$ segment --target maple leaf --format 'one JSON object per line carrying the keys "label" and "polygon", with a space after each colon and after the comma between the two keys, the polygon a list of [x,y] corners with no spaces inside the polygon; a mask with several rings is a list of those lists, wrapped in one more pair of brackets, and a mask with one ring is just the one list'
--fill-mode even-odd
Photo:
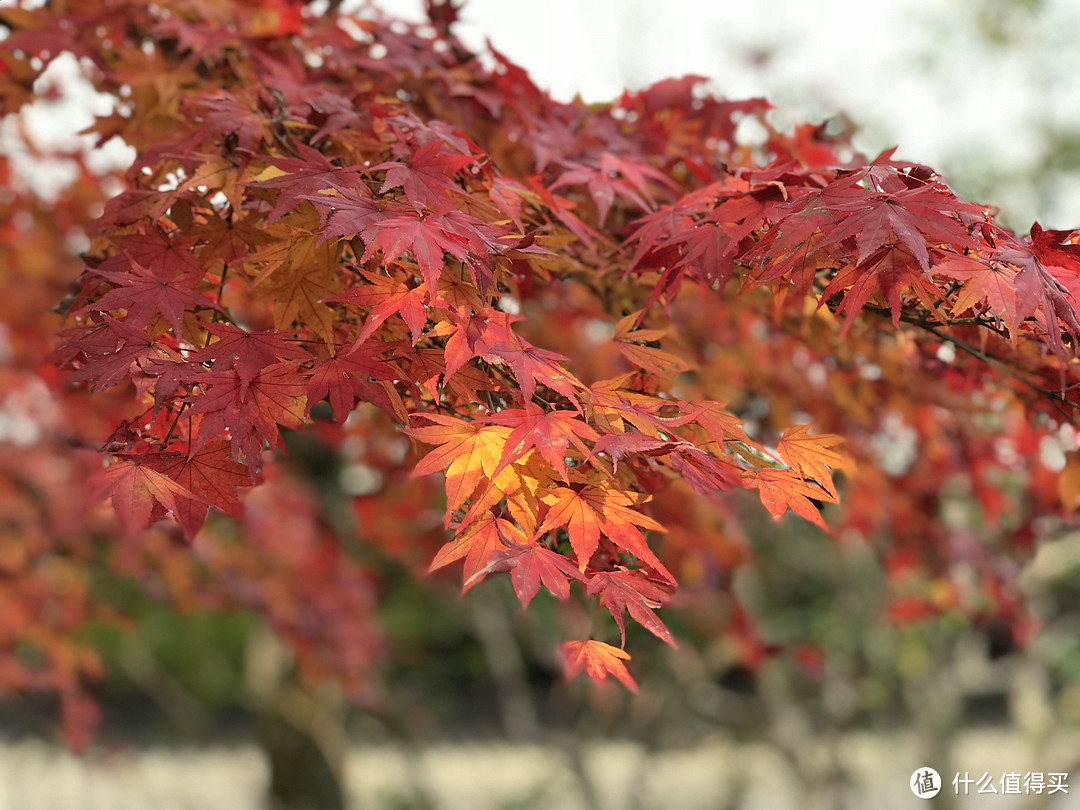
{"label": "maple leaf", "polygon": [[462,592],[466,591],[483,579],[485,570],[494,552],[506,549],[506,542],[527,543],[527,539],[520,529],[505,519],[496,517],[488,511],[477,520],[458,532],[452,541],[445,544],[436,555],[429,567],[428,571],[434,571],[464,557],[463,584]]}
{"label": "maple leaf", "polygon": [[563,355],[536,347],[512,331],[511,326],[518,318],[488,307],[478,312],[451,313],[451,319],[458,327],[447,341],[445,349],[447,375],[452,374],[476,356],[489,363],[504,363],[509,366],[517,381],[525,400],[530,400],[535,393],[537,384],[542,384],[561,394],[579,408],[576,391],[585,388],[579,379],[558,364],[568,359]]}
{"label": "maple leaf", "polygon": [[715,498],[716,492],[728,492],[738,483],[741,470],[734,462],[727,458],[718,458],[688,442],[680,442],[673,447],[670,453],[669,465],[677,473],[698,493]]}
{"label": "maple leaf", "polygon": [[590,498],[581,491],[567,487],[559,487],[541,496],[541,500],[549,507],[546,518],[536,531],[538,535],[558,527],[566,527],[570,543],[577,557],[579,570],[584,571],[599,545],[602,516],[596,510],[597,501],[602,506],[602,498]]}
{"label": "maple leaf", "polygon": [[334,319],[332,310],[321,301],[338,290],[334,280],[338,269],[337,252],[330,246],[319,243],[315,235],[298,228],[288,228],[286,238],[252,256],[250,261],[265,264],[257,277],[252,280],[252,286],[273,302],[273,317],[275,329],[282,330],[298,323],[308,326],[328,344],[334,343],[333,327]]}
{"label": "maple leaf", "polygon": [[445,374],[448,378],[476,357],[482,357],[490,352],[490,347],[497,343],[513,343],[517,338],[510,326],[518,318],[490,307],[486,307],[478,311],[467,310],[449,312],[450,320],[454,328],[444,347]]}
{"label": "maple leaf", "polygon": [[226,439],[218,439],[206,443],[190,454],[170,453],[147,454],[142,464],[175,481],[185,492],[173,492],[174,504],[170,507],[189,539],[193,538],[205,521],[209,506],[233,517],[238,517],[242,508],[236,490],[250,487],[254,483],[250,471],[244,466],[230,457],[230,442]]}
{"label": "maple leaf", "polygon": [[854,235],[858,249],[857,263],[861,263],[872,253],[884,245],[892,235],[912,253],[924,273],[928,273],[931,267],[927,243],[948,245],[959,253],[979,246],[957,214],[982,214],[981,207],[959,200],[941,185],[927,184],[889,194],[867,194],[864,199],[855,199],[832,205],[831,210],[838,213],[849,212],[820,245],[820,250]]}
{"label": "maple leaf", "polygon": [[508,464],[519,458],[529,449],[535,447],[546,461],[557,471],[564,481],[569,482],[565,459],[571,443],[584,457],[590,455],[589,449],[582,440],[594,442],[600,439],[599,435],[573,412],[565,410],[544,411],[531,401],[526,401],[524,409],[506,409],[484,418],[485,422],[510,426],[514,428],[506,440],[503,457],[495,471],[496,475]]}
{"label": "maple leaf", "polygon": [[498,175],[492,179],[492,186],[489,192],[490,198],[497,208],[509,217],[519,232],[525,232],[525,227],[521,212],[525,201],[535,201],[535,195],[524,185],[513,178]]}
{"label": "maple leaf", "polygon": [[[677,244],[672,241],[676,235],[683,234],[688,226],[695,222],[694,215],[707,210],[707,201],[700,201],[693,205],[687,205],[684,197],[676,202],[664,205],[637,218],[630,226],[634,228],[627,240],[628,244],[637,243],[637,248],[625,271],[627,276],[636,271],[658,269],[670,266],[679,261],[681,253]],[[712,188],[718,188],[721,184],[715,183]]]}
{"label": "maple leaf", "polygon": [[994,255],[994,260],[1011,265],[1019,269],[1014,279],[1016,295],[1016,306],[1015,319],[1021,321],[1039,312],[1043,319],[1046,338],[1052,351],[1059,358],[1065,357],[1066,352],[1061,333],[1062,324],[1075,343],[1080,341],[1080,315],[1070,301],[1068,289],[1053,275],[1036,254],[1040,249],[1046,254],[1046,247],[1030,242],[1026,243],[1012,242],[999,246]]}
{"label": "maple leaf", "polygon": [[522,544],[504,540],[504,547],[491,554],[487,565],[465,582],[467,588],[489,573],[507,571],[511,572],[511,582],[525,610],[539,591],[541,583],[559,599],[569,598],[569,582],[571,578],[585,583],[585,576],[565,557],[537,544]]}
{"label": "maple leaf", "polygon": [[365,186],[351,186],[343,188],[335,188],[336,194],[325,193],[307,194],[299,195],[299,199],[311,201],[324,214],[324,225],[319,244],[334,238],[351,238],[369,229],[392,216],[381,208],[372,197],[371,193]]}
{"label": "maple leaf", "polygon": [[671,272],[675,273],[685,268],[693,269],[697,278],[714,290],[719,290],[735,271],[735,260],[745,239],[760,225],[764,207],[757,199],[748,196],[725,201],[709,212],[691,228],[681,230],[670,238],[669,245],[679,248],[680,258],[671,265]]}
{"label": "maple leaf", "polygon": [[364,228],[361,237],[365,243],[365,250],[360,262],[367,262],[376,251],[382,251],[384,262],[393,263],[409,250],[418,265],[434,305],[439,287],[440,274],[444,265],[444,252],[464,261],[469,255],[469,239],[447,226],[444,219],[436,215],[407,212],[396,212]]}
{"label": "maple leaf", "polygon": [[1069,271],[1072,276],[1080,276],[1080,245],[1070,241],[1076,238],[1078,231],[1050,230],[1044,230],[1038,222],[1034,222],[1030,230],[1028,241],[1033,251],[1045,265],[1060,267]]}
{"label": "maple leaf", "polygon": [[261,370],[282,360],[294,360],[303,361],[312,359],[311,354],[302,348],[283,339],[281,332],[251,332],[230,324],[209,322],[203,324],[203,328],[218,338],[190,356],[190,360],[197,363],[214,361],[214,369],[236,368],[243,377],[254,377]]}
{"label": "maple leaf", "polygon": [[[767,235],[739,259],[744,262],[761,265],[758,281],[776,280],[795,269],[796,291],[801,294],[809,289],[817,268],[814,259],[852,236],[857,248],[856,266],[875,264],[871,254],[881,257],[894,237],[927,278],[930,273],[929,245],[944,245],[959,253],[979,246],[961,217],[982,214],[982,208],[956,198],[945,186],[904,174],[905,164],[890,162],[886,153],[864,170],[845,173],[821,190],[804,193],[791,202],[775,206],[771,215],[777,219]],[[897,283],[887,281],[882,289],[897,319]],[[859,310],[871,291],[863,293],[861,285],[854,298],[862,301],[850,311]],[[893,259],[897,267],[904,263]]]}
{"label": "maple leaf", "polygon": [[412,473],[417,476],[445,471],[447,498],[446,521],[472,495],[482,477],[493,477],[502,457],[505,443],[512,430],[506,427],[472,422],[438,414],[412,414],[435,423],[424,427],[402,429],[406,434],[424,443],[438,445],[418,462]]}
{"label": "maple leaf", "polygon": [[829,491],[804,481],[795,471],[773,468],[743,471],[743,484],[748,488],[758,488],[762,503],[774,518],[778,518],[790,510],[828,532],[828,528],[813,501],[823,501],[836,502],[836,498]]}
{"label": "maple leaf", "polygon": [[72,378],[79,381],[91,381],[96,388],[105,389],[117,384],[128,374],[133,364],[143,361],[153,362],[161,353],[144,329],[104,314],[101,323],[65,330],[62,334],[66,342],[51,356],[62,365],[73,365],[77,368]]}
{"label": "maple leaf", "polygon": [[[245,184],[248,188],[279,190],[273,210],[262,220],[266,224],[271,224],[295,208],[303,199],[323,204],[329,201],[322,194],[324,190],[331,189],[339,193],[344,200],[360,204],[360,200],[370,199],[371,195],[361,183],[358,173],[361,167],[356,165],[342,167],[334,165],[322,152],[294,138],[289,143],[297,151],[298,157],[292,158],[269,156],[265,158],[270,166],[259,174],[256,179]],[[336,207],[343,213],[347,210],[344,203]],[[335,228],[340,227],[342,223],[336,223]]]}
{"label": "maple leaf", "polygon": [[621,505],[616,501],[623,500],[632,502],[624,493],[621,498],[617,496],[611,497],[606,505],[607,513],[601,524],[601,531],[615,546],[627,552],[639,561],[647,565],[672,585],[676,584],[676,579],[663,564],[649,546],[638,526],[660,532],[666,531],[662,525]]}
{"label": "maple leaf", "polygon": [[[552,190],[568,185],[585,184],[597,208],[599,224],[603,224],[616,197],[620,196],[642,209],[650,209],[654,204],[646,186],[645,178],[660,179],[666,185],[673,185],[668,177],[647,164],[636,164],[608,153],[601,156],[598,167],[573,163],[549,186]],[[619,179],[622,173],[628,180]]]}
{"label": "maple leaf", "polygon": [[220,90],[218,95],[200,97],[190,105],[190,111],[203,122],[195,137],[212,140],[229,136],[235,138],[236,147],[242,152],[253,153],[257,151],[265,133],[266,123],[262,115],[248,103],[233,95]]}
{"label": "maple leaf", "polygon": [[838,311],[848,313],[843,333],[849,329],[853,322],[853,316],[860,311],[877,291],[889,307],[894,327],[899,325],[901,310],[904,304],[903,293],[910,289],[931,310],[937,309],[934,298],[942,293],[918,268],[908,250],[894,243],[889,243],[875,252],[862,263],[845,265],[830,281],[821,294],[821,302],[827,301],[832,294],[844,290],[844,297]]}
{"label": "maple leaf", "polygon": [[193,192],[167,191],[140,189],[128,189],[106,201],[102,216],[97,219],[96,226],[100,228],[131,225],[141,221],[157,222],[168,211],[181,200],[194,205],[198,203],[198,198]]}
{"label": "maple leaf", "polygon": [[847,456],[833,449],[845,441],[842,437],[832,434],[808,434],[809,424],[785,429],[777,445],[778,452],[782,460],[803,478],[811,480],[822,487],[836,500],[837,496],[832,479],[830,468],[852,471],[852,464]]}
{"label": "maple leaf", "polygon": [[[814,251],[809,242],[813,236],[834,226],[839,218],[831,208],[853,198],[865,200],[866,190],[858,187],[858,177],[849,175],[838,179],[822,190],[799,192],[791,201],[776,205],[772,209],[773,225],[758,242],[739,257],[739,261],[760,267],[760,272],[754,277],[763,282],[782,278],[793,269],[805,267]],[[804,274],[800,290],[809,289],[809,283]]]}
{"label": "maple leaf", "polygon": [[371,167],[371,171],[386,170],[386,177],[379,194],[397,187],[402,187],[406,197],[419,214],[426,208],[436,211],[449,211],[457,208],[447,193],[468,194],[452,180],[452,176],[470,163],[483,157],[482,155],[457,154],[446,151],[444,141],[433,141],[415,150],[407,164],[398,161],[381,163]]}
{"label": "maple leaf", "polygon": [[585,486],[553,487],[539,497],[548,508],[546,517],[536,532],[537,536],[558,527],[565,527],[579,563],[579,567],[583,572],[599,544],[599,536],[605,536],[618,547],[630,553],[674,584],[675,579],[649,547],[638,527],[656,531],[664,531],[658,522],[634,508],[637,504],[632,495],[605,485],[594,484]]}
{"label": "maple leaf", "polygon": [[312,367],[307,385],[307,402],[305,415],[309,414],[314,404],[328,397],[336,421],[344,421],[353,409],[366,377],[370,376],[378,381],[397,379],[403,374],[396,365],[383,358],[383,354],[392,347],[387,343],[365,344],[358,340],[346,350],[328,358],[316,362]]}
{"label": "maple leaf", "polygon": [[109,269],[113,263],[121,273],[132,264],[122,258],[126,257],[136,264],[155,273],[160,273],[162,268],[183,274],[197,270],[200,276],[205,272],[201,254],[197,257],[194,249],[199,241],[196,236],[168,235],[159,228],[155,228],[150,231],[124,234],[111,234],[108,240],[119,248],[120,254],[109,258],[97,266],[96,270]]}
{"label": "maple leaf", "polygon": [[683,445],[692,446],[690,443],[679,440],[670,440],[657,438],[639,433],[613,433],[604,436],[594,444],[592,454],[603,453],[611,458],[614,472],[617,473],[620,461],[628,455],[645,455],[655,457],[668,455]]}
{"label": "maple leaf", "polygon": [[186,514],[192,502],[206,502],[200,496],[156,469],[145,461],[158,461],[156,454],[136,455],[117,455],[118,461],[96,473],[91,483],[101,498],[109,498],[125,529],[132,533],[138,532],[170,511],[177,515]]}
{"label": "maple leaf", "polygon": [[496,357],[506,362],[510,367],[517,381],[524,399],[528,400],[533,397],[537,384],[542,384],[559,393],[577,405],[576,391],[585,387],[572,373],[558,364],[569,359],[560,354],[533,346],[523,339],[515,336],[515,340],[493,344],[485,358]]}
{"label": "maple leaf", "polygon": [[561,643],[559,648],[565,659],[567,667],[567,678],[572,679],[584,670],[593,680],[604,681],[609,674],[613,675],[628,689],[636,694],[640,689],[623,662],[630,659],[630,655],[623,650],[596,640],[570,641]]}
{"label": "maple leaf", "polygon": [[[199,234],[204,244],[197,250],[197,259],[203,272],[218,260],[229,267],[247,257],[251,251],[271,241],[273,237],[264,230],[266,224],[255,212],[242,217],[222,217],[215,211],[203,214],[206,218],[206,223],[199,226]],[[176,218],[177,210],[175,206],[171,214]]]}
{"label": "maple leaf", "polygon": [[303,423],[306,401],[306,384],[296,361],[280,361],[250,374],[242,368],[234,366],[224,369],[215,368],[195,376],[194,380],[203,388],[203,392],[189,397],[191,404],[188,413],[193,416],[205,414],[199,426],[198,443],[205,442],[227,428],[235,454],[243,456],[248,467],[254,467],[260,458],[263,442],[275,447],[279,439],[278,426],[294,428]]}
{"label": "maple leaf", "polygon": [[663,377],[671,378],[692,367],[679,358],[653,345],[666,334],[666,330],[652,329],[633,329],[642,315],[640,310],[625,316],[616,323],[614,334],[615,343],[622,355],[635,366]]}
{"label": "maple leaf", "polygon": [[706,432],[719,447],[723,447],[727,441],[732,441],[746,446],[753,445],[752,441],[743,429],[739,418],[724,410],[724,406],[719,403],[702,402],[705,408],[695,415],[694,421],[703,428]]}
{"label": "maple leaf", "polygon": [[155,418],[170,399],[174,397],[181,385],[186,385],[192,382],[195,376],[204,370],[203,366],[180,359],[179,355],[171,356],[172,352],[163,352],[159,346],[160,355],[140,364],[140,371],[149,378],[153,378],[154,405],[152,411]]}
{"label": "maple leaf", "polygon": [[587,588],[589,594],[601,594],[603,605],[608,609],[620,630],[623,647],[626,641],[625,616],[626,612],[642,626],[673,647],[677,646],[669,630],[652,611],[669,601],[669,595],[637,571],[618,570],[611,572],[601,572],[590,577]]}
{"label": "maple leaf", "polygon": [[934,272],[949,278],[965,282],[950,308],[955,315],[960,315],[970,308],[985,303],[994,315],[1001,319],[1010,333],[1014,334],[1020,321],[1017,317],[1015,279],[1017,272],[1015,268],[996,262],[990,262],[971,256],[952,255],[935,265]]}
{"label": "maple leaf", "polygon": [[362,270],[361,273],[371,284],[352,287],[345,291],[323,300],[328,303],[343,303],[355,306],[371,307],[357,341],[364,342],[390,315],[399,314],[408,326],[414,347],[418,342],[427,320],[427,313],[424,302],[427,292],[426,284],[422,283],[413,287],[406,283],[390,277]]}

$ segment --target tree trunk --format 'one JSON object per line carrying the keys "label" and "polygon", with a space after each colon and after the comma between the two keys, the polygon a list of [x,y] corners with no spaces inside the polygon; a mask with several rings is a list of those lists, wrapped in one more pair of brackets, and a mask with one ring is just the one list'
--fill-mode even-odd
{"label": "tree trunk", "polygon": [[267,810],[345,810],[344,766],[348,747],[348,738],[343,724],[344,703],[340,695],[332,688],[312,690],[300,685],[295,678],[288,652],[271,631],[254,633],[247,652],[246,675],[248,696],[256,722],[258,743],[266,755],[270,778]]}

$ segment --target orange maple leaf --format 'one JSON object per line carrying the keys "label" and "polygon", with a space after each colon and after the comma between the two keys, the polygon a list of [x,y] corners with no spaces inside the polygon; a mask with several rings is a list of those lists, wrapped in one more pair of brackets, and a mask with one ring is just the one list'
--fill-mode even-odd
{"label": "orange maple leaf", "polygon": [[616,324],[613,338],[620,352],[632,365],[663,377],[671,378],[692,367],[688,363],[676,356],[659,348],[657,342],[666,334],[666,330],[654,329],[633,329],[642,311],[638,311],[625,316]]}
{"label": "orange maple leaf", "polygon": [[609,674],[613,675],[627,688],[636,694],[639,690],[638,685],[627,669],[624,660],[630,660],[631,656],[623,650],[600,641],[587,640],[563,642],[559,648],[565,659],[568,679],[575,678],[583,669],[593,680],[604,681]]}
{"label": "orange maple leaf", "polygon": [[762,503],[774,518],[779,518],[789,509],[827,532],[828,528],[813,501],[823,501],[836,502],[837,498],[831,493],[820,487],[805,481],[793,470],[763,468],[763,469],[743,471],[744,486],[748,488],[758,488]]}
{"label": "orange maple leaf", "polygon": [[494,425],[486,425],[437,414],[415,414],[436,423],[425,427],[404,429],[407,434],[425,443],[439,445],[418,462],[412,474],[418,476],[445,471],[447,498],[447,523],[451,514],[462,506],[476,489],[482,477],[493,477],[502,456],[505,443],[511,432],[510,428]]}
{"label": "orange maple leaf", "polygon": [[673,583],[675,579],[649,547],[638,527],[663,532],[664,526],[633,508],[638,505],[629,494],[600,484],[592,484],[582,488],[554,487],[539,498],[548,507],[547,515],[537,531],[537,536],[554,528],[565,527],[578,560],[580,570],[584,571],[596,549],[601,533],[620,548],[631,553]]}
{"label": "orange maple leaf", "polygon": [[454,539],[442,546],[427,570],[434,571],[464,557],[463,592],[468,590],[486,576],[482,572],[486,568],[493,553],[504,548],[503,537],[522,544],[526,543],[527,539],[518,527],[504,519],[498,519],[487,511],[478,519],[457,534]]}
{"label": "orange maple leaf", "polygon": [[854,466],[847,455],[832,448],[843,443],[845,439],[834,434],[808,434],[809,425],[787,427],[778,443],[777,448],[781,459],[804,479],[812,480],[823,488],[836,500],[837,495],[832,479],[830,468],[851,471]]}

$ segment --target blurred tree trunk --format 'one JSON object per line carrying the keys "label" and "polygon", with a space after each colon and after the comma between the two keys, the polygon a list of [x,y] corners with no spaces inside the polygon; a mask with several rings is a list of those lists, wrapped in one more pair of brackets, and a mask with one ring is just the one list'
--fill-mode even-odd
{"label": "blurred tree trunk", "polygon": [[267,810],[345,810],[344,769],[349,740],[344,727],[344,700],[333,688],[311,690],[296,681],[288,652],[271,631],[264,629],[253,634],[246,655],[246,676],[249,705],[255,718],[258,742],[266,757],[270,777]]}

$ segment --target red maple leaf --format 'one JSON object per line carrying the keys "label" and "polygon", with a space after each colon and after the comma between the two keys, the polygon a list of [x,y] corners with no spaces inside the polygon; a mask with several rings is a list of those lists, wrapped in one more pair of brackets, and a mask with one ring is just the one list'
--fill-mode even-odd
{"label": "red maple leaf", "polygon": [[516,335],[513,341],[495,343],[484,358],[489,360],[493,357],[501,359],[510,367],[518,383],[522,396],[526,401],[532,398],[539,383],[561,394],[573,403],[577,404],[576,391],[585,387],[571,372],[559,364],[569,359],[563,355],[533,346]]}
{"label": "red maple leaf", "polygon": [[958,253],[977,248],[978,244],[958,214],[982,214],[981,207],[959,200],[940,184],[926,184],[889,194],[866,193],[863,199],[855,198],[830,206],[831,211],[846,215],[818,246],[820,250],[854,235],[858,251],[857,262],[862,263],[868,256],[886,243],[891,234],[912,253],[924,273],[929,273],[931,263],[927,245],[947,245]]}
{"label": "red maple leaf", "polygon": [[183,316],[187,306],[220,309],[214,301],[195,291],[194,287],[203,280],[204,270],[198,266],[192,267],[164,261],[155,262],[151,269],[123,256],[117,256],[99,266],[87,271],[118,285],[82,310],[104,312],[122,309],[126,311],[125,321],[137,328],[147,327],[159,314],[167,321],[178,338],[183,336]]}
{"label": "red maple leaf", "polygon": [[1060,267],[1069,271],[1073,276],[1080,276],[1080,245],[1073,241],[1077,236],[1078,230],[1065,231],[1061,230],[1044,230],[1039,223],[1035,222],[1030,229],[1029,240],[1033,251],[1045,265]]}
{"label": "red maple leaf", "polygon": [[190,356],[191,362],[200,363],[214,361],[213,369],[219,371],[235,367],[242,376],[253,377],[265,367],[276,363],[280,360],[311,360],[311,355],[306,350],[284,339],[284,332],[250,332],[230,324],[209,322],[202,325],[208,332],[220,338]]}
{"label": "red maple leaf", "polygon": [[344,421],[355,406],[363,384],[369,376],[376,380],[390,380],[399,378],[405,374],[392,362],[381,356],[392,348],[392,344],[375,342],[369,343],[358,340],[344,351],[314,363],[307,385],[307,401],[305,415],[309,414],[314,404],[328,397],[336,421]]}
{"label": "red maple leaf", "polygon": [[187,112],[203,123],[191,140],[207,140],[235,138],[235,145],[241,152],[254,153],[263,139],[267,123],[260,111],[247,101],[220,89],[217,95],[208,95],[199,97],[187,106]]}
{"label": "red maple leaf", "polygon": [[81,381],[90,381],[95,387],[103,389],[113,386],[129,375],[133,364],[143,362],[151,362],[163,353],[143,329],[104,313],[101,322],[65,330],[61,335],[66,342],[53,353],[52,358],[61,365],[76,368],[73,379]]}
{"label": "red maple leaf", "polygon": [[619,570],[594,574],[589,580],[587,590],[590,594],[600,594],[604,605],[610,612],[620,630],[623,647],[626,639],[625,618],[626,611],[636,621],[655,635],[672,646],[676,646],[670,631],[653,611],[669,601],[669,595],[650,581],[640,571]]}
{"label": "red maple leaf", "polygon": [[413,286],[394,278],[362,270],[361,273],[371,284],[355,286],[341,293],[322,300],[328,303],[342,303],[362,307],[371,307],[357,341],[364,342],[390,315],[399,314],[409,328],[414,346],[418,343],[427,319],[427,312],[423,301],[427,295],[426,283]]}
{"label": "red maple leaf", "polygon": [[444,252],[464,261],[469,255],[469,239],[446,225],[445,220],[435,215],[401,211],[389,215],[374,224],[366,225],[361,235],[366,247],[360,262],[367,262],[376,251],[381,251],[385,262],[394,263],[408,250],[418,265],[429,292],[430,299],[434,303],[439,286],[440,275],[444,265]]}
{"label": "red maple leaf", "polygon": [[[279,191],[273,210],[262,220],[264,224],[271,224],[293,209],[303,200],[321,202],[328,199],[320,193],[326,189],[332,189],[353,200],[363,199],[367,188],[360,183],[359,171],[361,167],[354,165],[343,167],[332,164],[321,151],[294,139],[289,142],[297,152],[298,157],[267,157],[268,162],[279,172],[272,176],[246,183],[247,187],[259,189],[274,189]],[[366,196],[369,200],[371,195],[367,192]]]}
{"label": "red maple leaf", "polygon": [[932,311],[938,309],[934,298],[942,293],[920,269],[912,254],[904,247],[895,243],[888,243],[859,264],[847,264],[839,270],[822,292],[821,301],[826,302],[832,294],[844,291],[844,296],[838,310],[847,314],[844,332],[851,326],[854,317],[874,295],[878,294],[890,310],[894,327],[898,326],[905,301],[903,293],[911,291]]}
{"label": "red maple leaf", "polygon": [[170,507],[189,538],[193,538],[205,521],[208,509],[211,506],[232,517],[238,517],[241,510],[237,490],[250,487],[255,483],[250,470],[230,456],[230,443],[226,438],[208,442],[190,454],[176,453],[147,454],[143,464],[178,483],[187,492],[174,494],[174,505]]}
{"label": "red maple leaf", "polygon": [[506,409],[484,418],[485,422],[509,426],[514,428],[506,440],[504,454],[494,475],[498,474],[506,465],[519,458],[534,446],[546,461],[556,469],[564,481],[569,481],[565,459],[571,443],[585,458],[591,453],[582,440],[594,442],[601,437],[574,412],[566,410],[544,410],[531,401],[526,401],[524,409]]}
{"label": "red maple leaf", "polygon": [[170,511],[177,515],[183,514],[192,502],[205,502],[202,497],[153,467],[160,461],[158,454],[117,455],[118,461],[98,471],[91,482],[101,498],[110,498],[113,506],[125,529],[134,534],[163,517]]}
{"label": "red maple leaf", "polygon": [[549,186],[552,190],[568,185],[585,184],[597,208],[597,222],[603,224],[616,197],[622,197],[641,209],[649,210],[655,205],[647,185],[647,178],[665,188],[672,188],[676,185],[664,174],[651,166],[605,152],[593,166],[579,162],[563,161],[569,167]]}
{"label": "red maple leaf", "polygon": [[971,256],[953,255],[935,265],[934,272],[947,278],[963,281],[964,285],[953,302],[951,309],[954,315],[959,316],[971,308],[983,305],[1004,323],[1009,332],[1014,334],[1021,319],[1017,318],[1015,277],[1018,271],[1011,266],[997,262],[987,261]]}
{"label": "red maple leaf", "polygon": [[282,361],[257,370],[254,374],[235,366],[220,370],[216,367],[193,377],[204,391],[187,398],[191,405],[188,413],[193,416],[203,414],[199,427],[198,440],[199,445],[228,429],[235,455],[243,456],[247,465],[253,467],[259,463],[264,441],[272,447],[278,445],[279,435],[278,426],[297,428],[304,420],[307,386],[296,361]]}
{"label": "red maple leaf", "polygon": [[[992,260],[1014,266],[1019,270],[1014,279],[1016,294],[1016,307],[1015,318],[1020,321],[1038,314],[1041,320],[1047,341],[1051,349],[1058,358],[1065,358],[1066,351],[1062,336],[1062,327],[1071,336],[1074,343],[1080,342],[1080,315],[1069,298],[1069,291],[1039,258],[1037,250],[1052,256],[1046,245],[1030,241],[1026,243],[1011,241],[998,246]],[[1040,232],[1035,238],[1045,241]]]}
{"label": "red maple leaf", "polygon": [[507,546],[491,554],[488,564],[465,582],[467,587],[489,573],[510,570],[512,583],[523,608],[527,608],[542,584],[560,599],[569,598],[569,580],[573,579],[584,582],[586,578],[567,558],[540,545],[515,543],[507,540]]}
{"label": "red maple leaf", "polygon": [[381,163],[372,167],[371,171],[386,170],[386,177],[379,193],[384,194],[390,189],[401,187],[418,214],[426,208],[433,211],[451,211],[456,209],[456,205],[448,193],[467,194],[462,188],[454,182],[453,175],[472,162],[483,157],[482,155],[459,154],[445,150],[445,142],[438,140],[426,144],[415,151],[409,159],[408,164],[397,161]]}
{"label": "red maple leaf", "polygon": [[324,214],[324,229],[319,241],[319,245],[333,238],[351,238],[392,217],[392,213],[387,213],[376,203],[367,187],[356,185],[337,189],[335,194],[321,193],[299,195],[299,199],[311,201]]}

